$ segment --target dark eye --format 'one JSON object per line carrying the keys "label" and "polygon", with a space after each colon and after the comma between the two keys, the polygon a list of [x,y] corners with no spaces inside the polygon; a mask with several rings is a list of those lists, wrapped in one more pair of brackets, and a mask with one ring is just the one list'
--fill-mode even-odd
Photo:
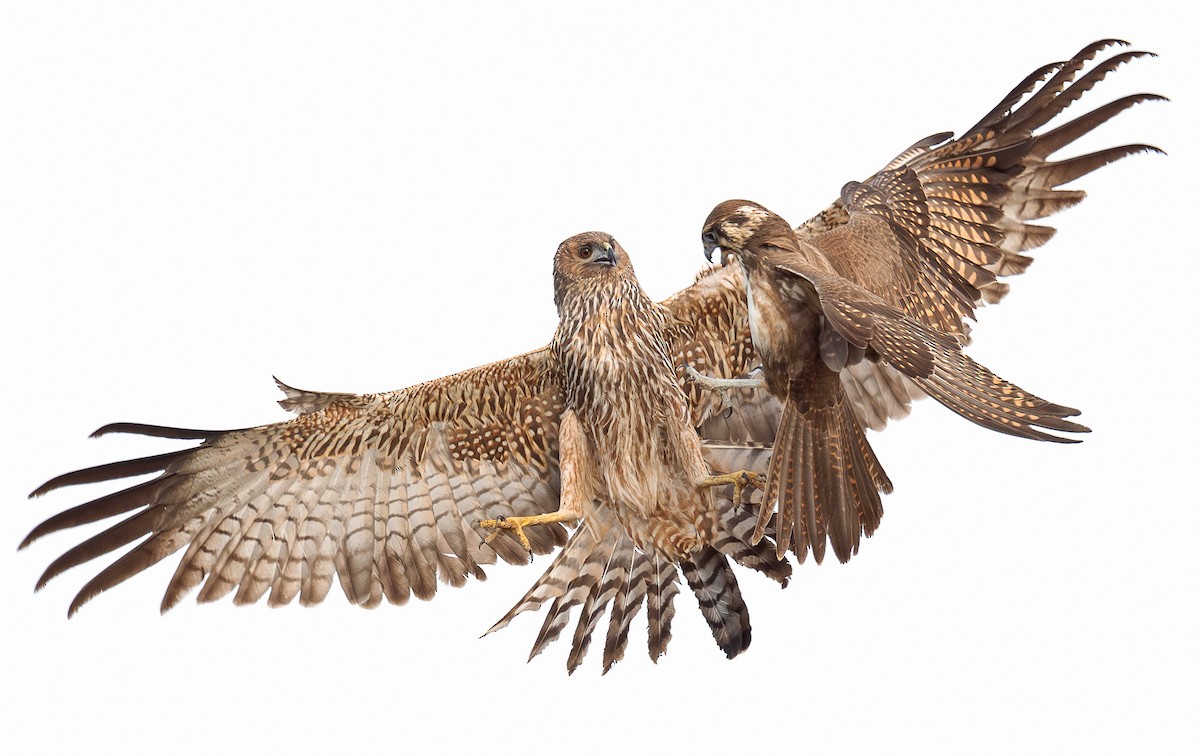
{"label": "dark eye", "polygon": [[579,258],[583,259],[587,259],[591,257],[593,253],[591,245],[582,245],[578,251]]}
{"label": "dark eye", "polygon": [[717,245],[717,239],[716,234],[712,231],[708,231],[703,233],[702,237],[702,241],[707,244]]}

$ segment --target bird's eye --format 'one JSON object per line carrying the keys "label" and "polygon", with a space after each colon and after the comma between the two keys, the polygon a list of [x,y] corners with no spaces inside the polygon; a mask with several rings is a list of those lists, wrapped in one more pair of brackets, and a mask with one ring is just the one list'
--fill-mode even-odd
{"label": "bird's eye", "polygon": [[584,245],[579,248],[578,253],[579,258],[583,259],[587,259],[591,257],[593,253],[591,245]]}
{"label": "bird's eye", "polygon": [[702,241],[706,244],[710,244],[714,245],[717,244],[717,239],[716,234],[712,231],[705,231],[702,236]]}

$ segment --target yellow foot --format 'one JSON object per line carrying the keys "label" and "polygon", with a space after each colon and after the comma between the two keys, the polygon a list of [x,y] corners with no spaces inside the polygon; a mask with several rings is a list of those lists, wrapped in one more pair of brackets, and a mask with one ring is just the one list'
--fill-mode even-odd
{"label": "yellow foot", "polygon": [[529,554],[532,563],[533,555],[531,544],[524,531],[524,527],[535,525],[562,522],[573,521],[578,518],[556,512],[553,513],[530,516],[515,516],[509,517],[501,516],[495,519],[482,520],[475,522],[478,527],[490,531],[483,540],[481,544],[489,544],[493,541],[504,531],[514,531],[520,543]]}
{"label": "yellow foot", "polygon": [[748,489],[765,490],[765,476],[749,470],[741,470],[724,474],[711,476],[700,484],[703,487],[713,487],[723,485],[733,485],[734,489],[732,498],[735,504],[749,503],[742,501],[743,493]]}

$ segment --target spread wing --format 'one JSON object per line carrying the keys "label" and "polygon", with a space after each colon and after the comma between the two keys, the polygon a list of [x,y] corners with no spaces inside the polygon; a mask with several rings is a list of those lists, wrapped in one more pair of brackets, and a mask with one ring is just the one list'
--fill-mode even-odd
{"label": "spread wing", "polygon": [[1134,94],[1111,102],[1058,126],[1054,121],[1068,107],[1120,65],[1148,53],[1127,51],[1099,62],[1080,75],[1098,53],[1123,41],[1104,40],[1088,45],[1069,61],[1048,64],[1029,75],[973,127],[955,140],[950,133],[937,134],[915,143],[867,181],[848,183],[832,206],[796,229],[798,233],[820,249],[840,273],[925,324],[965,339],[967,328],[964,321],[982,301],[997,302],[1009,288],[996,278],[1022,273],[1033,260],[1025,253],[1047,242],[1056,230],[1031,223],[1082,201],[1085,192],[1057,188],[1134,152],[1160,151],[1147,145],[1131,144],[1053,161],[1050,157],[1127,108],[1144,101],[1166,99],[1152,94]]}
{"label": "spread wing", "polygon": [[[202,441],[197,447],[68,473],[42,485],[33,497],[62,486],[112,480],[158,472],[155,478],[62,512],[34,528],[21,547],[50,532],[123,516],[115,525],[66,552],[44,572],[38,587],[70,568],[125,547],[148,535],[88,582],[70,605],[71,614],[91,598],[182,549],[186,549],[163,598],[164,611],[199,585],[198,601],[216,600],[235,590],[234,603],[253,603],[266,594],[271,605],[322,602],[336,577],[349,601],[365,606],[432,598],[440,581],[459,587],[471,576],[485,577],[480,565],[496,562],[529,563],[528,553],[507,533],[486,546],[474,524],[479,519],[550,512],[558,508],[558,430],[563,400],[549,352],[544,349],[395,392],[364,395],[305,392],[279,384],[288,397],[279,403],[299,416],[286,422],[239,430],[201,431],[130,424],[107,425],[93,435],[122,432]],[[534,553],[545,553],[566,541],[566,530],[556,524],[529,531]]]}
{"label": "spread wing", "polygon": [[1089,432],[1086,427],[1065,419],[1078,414],[1078,410],[1049,402],[1001,378],[963,353],[959,342],[950,335],[923,324],[849,280],[818,269],[806,263],[801,256],[783,254],[775,268],[779,291],[798,302],[818,300],[823,315],[819,340],[820,355],[828,369],[841,372],[853,353],[872,352],[934,399],[966,419],[991,430],[1031,439],[1060,442],[1077,441],[1048,433],[1044,429],[1076,433]]}

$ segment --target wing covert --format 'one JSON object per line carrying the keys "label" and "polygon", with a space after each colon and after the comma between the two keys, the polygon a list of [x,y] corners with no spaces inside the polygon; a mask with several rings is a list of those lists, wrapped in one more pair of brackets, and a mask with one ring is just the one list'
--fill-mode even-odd
{"label": "wing covert", "polygon": [[951,133],[936,134],[912,145],[866,181],[846,184],[838,201],[795,230],[822,251],[842,276],[863,286],[921,322],[965,339],[968,331],[966,320],[982,302],[998,303],[1009,287],[996,278],[1022,273],[1033,260],[1025,253],[1047,242],[1056,230],[1029,222],[1046,217],[1082,201],[1085,192],[1058,188],[1131,153],[1160,150],[1147,145],[1131,144],[1053,161],[1049,158],[1122,111],[1141,102],[1166,99],[1150,93],[1125,96],[1043,132],[1068,107],[1120,65],[1150,53],[1131,51],[1120,53],[1084,69],[1105,48],[1128,45],[1120,40],[1101,40],[1086,47],[1067,61],[1045,65],[1028,76],[972,128],[954,140]]}
{"label": "wing covert", "polygon": [[[39,587],[68,569],[143,539],[90,581],[71,604],[71,614],[91,598],[182,549],[186,549],[162,602],[164,611],[199,586],[199,601],[212,601],[234,592],[234,603],[252,603],[267,595],[271,605],[321,602],[336,579],[351,602],[366,606],[433,597],[439,581],[459,586],[469,577],[485,578],[481,565],[495,562],[528,563],[528,554],[508,533],[485,546],[475,520],[554,511],[558,505],[558,425],[564,403],[551,356],[545,349],[397,391],[367,395],[310,393],[286,387],[281,405],[300,414],[289,421],[233,431],[196,431],[119,423],[98,430],[203,440],[198,447],[84,470],[58,477],[34,491],[34,497],[63,485],[112,480],[159,471],[157,477],[50,517],[29,534],[22,547],[51,532],[127,514],[123,520],[66,552],[44,572]],[[534,553],[545,553],[566,541],[566,530],[556,524],[530,532]]]}

